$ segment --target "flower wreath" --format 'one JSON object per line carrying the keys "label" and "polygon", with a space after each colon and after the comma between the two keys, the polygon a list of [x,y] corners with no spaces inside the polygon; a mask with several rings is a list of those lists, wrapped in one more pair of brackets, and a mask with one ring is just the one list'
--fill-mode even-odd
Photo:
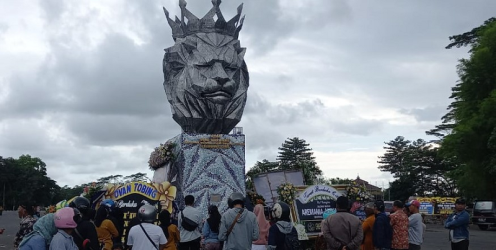
{"label": "flower wreath", "polygon": [[248,195],[251,201],[254,205],[260,204],[265,205],[265,201],[264,197],[259,194],[255,192],[248,192]]}
{"label": "flower wreath", "polygon": [[155,148],[153,152],[151,154],[148,163],[151,170],[157,170],[157,169],[162,167],[166,164],[168,163],[175,158],[175,156],[172,151],[175,146],[175,144],[170,142],[168,142],[164,144],[160,144],[160,146]]}
{"label": "flower wreath", "polygon": [[286,203],[290,205],[293,204],[294,201],[296,197],[296,189],[292,183],[285,182],[287,183],[283,183],[277,187],[277,193],[279,196],[279,200]]}

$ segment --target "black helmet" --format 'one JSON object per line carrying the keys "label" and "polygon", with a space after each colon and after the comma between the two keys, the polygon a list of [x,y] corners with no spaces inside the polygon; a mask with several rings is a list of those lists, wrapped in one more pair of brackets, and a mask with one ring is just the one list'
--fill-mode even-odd
{"label": "black helmet", "polygon": [[466,204],[466,200],[462,198],[458,198],[457,200],[456,198],[455,204],[464,204],[465,205]]}
{"label": "black helmet", "polygon": [[272,217],[276,219],[278,221],[290,221],[290,207],[287,203],[283,202],[280,201],[280,202],[275,203],[272,208]]}
{"label": "black helmet", "polygon": [[245,198],[243,194],[238,192],[235,192],[231,194],[229,198],[231,201],[232,206],[236,205],[237,204],[242,204],[240,205],[244,206],[244,200]]}
{"label": "black helmet", "polygon": [[151,205],[147,204],[140,207],[138,213],[138,218],[139,218],[141,222],[154,223],[157,215],[157,212],[155,207]]}
{"label": "black helmet", "polygon": [[84,216],[89,210],[90,208],[90,201],[86,198],[82,197],[78,196],[80,197],[76,197],[71,203],[70,201],[69,207],[77,208]]}

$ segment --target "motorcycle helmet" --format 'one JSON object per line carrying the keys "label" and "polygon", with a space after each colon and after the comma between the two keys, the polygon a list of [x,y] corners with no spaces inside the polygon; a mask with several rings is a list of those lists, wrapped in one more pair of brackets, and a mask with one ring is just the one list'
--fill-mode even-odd
{"label": "motorcycle helmet", "polygon": [[157,212],[155,207],[151,205],[147,204],[140,207],[138,213],[138,218],[139,218],[141,222],[154,223],[157,215]]}
{"label": "motorcycle helmet", "polygon": [[115,206],[115,202],[111,199],[107,199],[103,200],[100,204],[100,206],[104,206],[108,211],[111,211]]}
{"label": "motorcycle helmet", "polygon": [[245,199],[244,195],[238,192],[235,192],[230,195],[229,199],[231,199],[231,205],[233,206],[237,204],[241,204],[244,208],[244,199]]}
{"label": "motorcycle helmet", "polygon": [[69,207],[76,208],[83,214],[85,214],[89,211],[90,207],[90,202],[87,198],[81,197],[76,197],[71,203],[70,201]]}
{"label": "motorcycle helmet", "polygon": [[55,226],[60,229],[76,228],[77,224],[80,220],[81,219],[81,215],[78,209],[76,208],[66,207],[61,209],[56,212],[54,218]]}
{"label": "motorcycle helmet", "polygon": [[287,203],[283,202],[280,201],[280,202],[275,203],[272,208],[272,217],[276,219],[278,221],[290,221],[290,207]]}

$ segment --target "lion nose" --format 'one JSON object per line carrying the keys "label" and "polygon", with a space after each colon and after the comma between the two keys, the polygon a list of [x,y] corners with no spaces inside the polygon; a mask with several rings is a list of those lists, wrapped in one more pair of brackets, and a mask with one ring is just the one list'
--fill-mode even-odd
{"label": "lion nose", "polygon": [[226,72],[221,63],[217,62],[213,64],[212,71],[214,77],[212,77],[212,78],[217,81],[218,84],[222,86],[229,81],[229,77]]}
{"label": "lion nose", "polygon": [[227,78],[215,77],[217,78],[213,78],[217,81],[218,84],[222,86],[230,80]]}

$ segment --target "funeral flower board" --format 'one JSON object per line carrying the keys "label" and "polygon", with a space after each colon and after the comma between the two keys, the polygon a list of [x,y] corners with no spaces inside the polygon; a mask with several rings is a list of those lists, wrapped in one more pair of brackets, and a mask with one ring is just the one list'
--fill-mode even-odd
{"label": "funeral flower board", "polygon": [[321,224],[324,212],[329,209],[336,209],[336,204],[335,200],[342,194],[331,186],[323,185],[314,185],[306,187],[307,188],[298,192],[297,197],[294,202],[294,208],[296,212],[298,222],[303,224],[308,235],[317,235],[321,230]]}
{"label": "funeral flower board", "polygon": [[145,204],[149,204],[156,207],[157,211],[166,210],[172,213],[173,205],[172,205],[176,195],[176,187],[171,186],[169,182],[157,183],[132,182],[121,185],[108,185],[105,192],[104,200],[109,198],[115,201],[117,207],[118,207],[122,210],[124,222],[123,241],[124,241],[125,236],[129,230],[129,225],[131,220],[137,217],[138,209],[141,206]]}

